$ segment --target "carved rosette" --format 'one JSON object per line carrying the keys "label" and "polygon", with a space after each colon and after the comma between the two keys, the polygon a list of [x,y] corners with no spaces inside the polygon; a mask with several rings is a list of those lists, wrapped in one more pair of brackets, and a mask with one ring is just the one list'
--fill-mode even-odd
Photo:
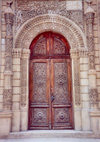
{"label": "carved rosette", "polygon": [[28,88],[27,90],[28,86],[28,67],[29,63],[30,51],[29,49],[23,49],[22,53],[21,66],[21,106],[24,107],[26,106],[27,98],[28,94],[27,96]]}
{"label": "carved rosette", "polygon": [[76,49],[71,49],[70,53],[71,55],[71,57],[73,61],[74,71],[74,76],[73,74],[74,78],[74,83],[75,97],[75,105],[79,105],[78,106],[81,104],[80,95],[80,78],[79,73],[80,75],[79,70],[80,70],[79,67],[80,69],[79,64],[79,51]]}
{"label": "carved rosette", "polygon": [[[5,16],[6,28],[6,43],[5,58],[5,79],[4,94],[3,93],[4,101],[4,109],[11,110],[12,102],[12,82],[11,84],[12,80],[12,56],[13,40],[13,22],[14,14],[11,8],[12,2],[7,2],[7,6],[8,6],[5,12]],[[10,85],[9,83],[10,81]]]}

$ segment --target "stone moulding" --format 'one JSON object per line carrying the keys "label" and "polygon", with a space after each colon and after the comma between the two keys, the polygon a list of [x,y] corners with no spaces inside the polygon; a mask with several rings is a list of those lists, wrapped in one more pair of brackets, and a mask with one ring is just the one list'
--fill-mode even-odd
{"label": "stone moulding", "polygon": [[62,35],[67,39],[70,44],[71,48],[87,48],[86,39],[85,35],[84,34],[80,28],[80,27],[75,24],[74,22],[69,19],[59,15],[55,14],[43,14],[45,15],[37,16],[29,20],[23,24],[17,33],[14,40],[15,42],[15,48],[29,48],[30,45],[33,39],[39,34],[46,31],[51,31],[56,32]]}

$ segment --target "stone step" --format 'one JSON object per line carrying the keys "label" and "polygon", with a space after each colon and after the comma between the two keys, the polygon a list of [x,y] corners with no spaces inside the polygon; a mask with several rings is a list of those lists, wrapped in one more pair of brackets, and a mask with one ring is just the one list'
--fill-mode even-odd
{"label": "stone step", "polygon": [[59,138],[57,137],[62,138],[100,138],[100,135],[98,134],[93,134],[93,132],[89,131],[84,131],[68,130],[33,130],[31,131],[26,131],[18,132],[14,132],[10,133],[8,137],[6,138],[10,139],[14,139],[13,138],[17,139],[22,138]]}

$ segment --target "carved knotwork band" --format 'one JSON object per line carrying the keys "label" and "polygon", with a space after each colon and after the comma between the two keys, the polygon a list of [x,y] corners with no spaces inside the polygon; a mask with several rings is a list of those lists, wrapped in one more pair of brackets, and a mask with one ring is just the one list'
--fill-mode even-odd
{"label": "carved knotwork band", "polygon": [[[6,29],[6,43],[5,58],[5,81],[4,79],[5,83],[3,95],[4,103],[4,109],[7,110],[11,110],[12,104],[12,82],[11,84],[12,80],[12,56],[13,40],[13,21],[14,15],[12,11],[11,7],[8,6],[5,12]],[[8,73],[9,71],[9,75]],[[10,85],[9,83],[10,81]]]}
{"label": "carved knotwork band", "polygon": [[[89,68],[90,72],[91,70],[95,70],[95,63],[94,56],[95,58],[94,47],[94,38],[93,31],[94,17],[95,13],[91,6],[92,2],[92,0],[88,0],[90,1],[85,1],[88,3],[88,7],[85,13],[86,15],[86,21],[87,35],[87,39],[89,54]],[[97,88],[93,89],[95,88],[91,88],[91,84],[89,84],[90,86],[89,92],[90,102],[92,104],[97,104],[98,96]]]}

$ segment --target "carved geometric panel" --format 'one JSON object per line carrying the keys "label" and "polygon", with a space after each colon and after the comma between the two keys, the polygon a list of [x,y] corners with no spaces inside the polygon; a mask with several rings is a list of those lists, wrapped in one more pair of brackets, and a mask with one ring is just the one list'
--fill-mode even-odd
{"label": "carved geometric panel", "polygon": [[63,42],[57,38],[54,38],[54,54],[65,54],[65,50],[66,48]]}
{"label": "carved geometric panel", "polygon": [[46,39],[44,38],[40,38],[42,39],[39,39],[34,47],[34,49],[33,54],[36,55],[37,54],[42,55],[46,55]]}
{"label": "carved geometric panel", "polygon": [[54,94],[55,98],[54,103],[64,104],[68,103],[68,95],[67,80],[67,63],[54,63],[54,78],[55,76],[54,81]]}
{"label": "carved geometric panel", "polygon": [[[55,108],[55,113],[54,122],[56,123],[69,123],[70,118],[69,113],[69,109],[67,108]],[[64,124],[64,125],[65,125],[66,124]]]}
{"label": "carved geometric panel", "polygon": [[33,97],[34,103],[42,103],[46,102],[46,88],[47,76],[47,72],[46,74],[47,70],[47,66],[46,63],[34,63],[33,66]]}

